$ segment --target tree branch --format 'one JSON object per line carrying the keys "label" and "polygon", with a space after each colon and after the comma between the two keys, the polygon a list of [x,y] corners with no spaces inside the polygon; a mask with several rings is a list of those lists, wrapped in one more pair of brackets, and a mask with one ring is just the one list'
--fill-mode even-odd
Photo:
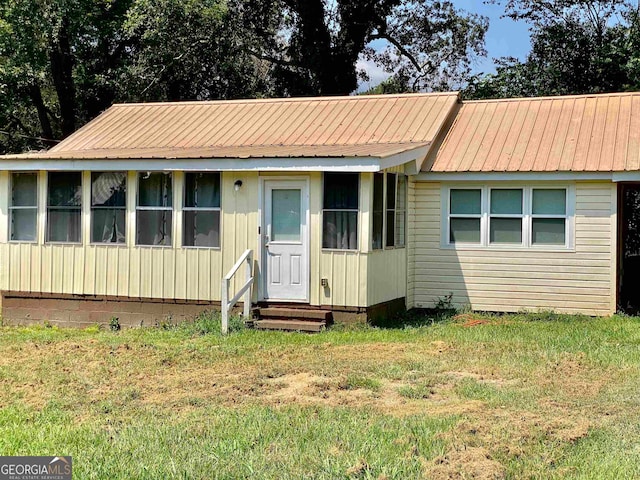
{"label": "tree branch", "polygon": [[387,40],[390,43],[397,48],[401,55],[405,56],[414,66],[420,73],[422,71],[422,67],[416,58],[399,42],[395,39],[389,35],[385,33],[377,33],[370,36],[370,40],[383,39]]}

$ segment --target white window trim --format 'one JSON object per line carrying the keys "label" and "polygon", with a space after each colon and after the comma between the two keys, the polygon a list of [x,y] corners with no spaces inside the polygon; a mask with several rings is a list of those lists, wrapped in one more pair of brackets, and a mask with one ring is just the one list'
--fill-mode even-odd
{"label": "white window trim", "polygon": [[[39,244],[39,221],[38,217],[40,190],[39,188],[40,184],[39,172],[35,171],[17,171],[15,172],[9,172],[9,180],[8,195],[9,199],[8,212],[8,226],[7,230],[8,234],[8,242],[18,244],[24,243],[25,244]],[[13,174],[33,174],[36,178],[36,204],[33,206],[13,206],[12,203],[13,181]],[[35,210],[36,214],[35,229],[35,239],[30,241],[28,240],[12,240],[13,226],[13,210]]]}
{"label": "white window trim", "polygon": [[[222,202],[222,187],[223,181],[222,176],[222,172],[211,172],[204,171],[200,172],[184,172],[184,176],[182,188],[182,210],[181,215],[182,217],[181,248],[192,249],[221,250],[223,234],[222,231],[222,212],[221,208]],[[214,212],[216,211],[220,213],[219,218],[218,233],[219,231],[219,246],[216,247],[208,246],[185,245],[184,240],[184,217],[185,212],[191,212],[189,211],[198,212]],[[186,177],[190,174],[198,174],[201,173],[219,173],[220,205],[220,207],[185,207],[186,201]]]}
{"label": "white window trim", "polygon": [[[527,202],[528,198],[526,193],[526,189],[522,187],[490,186],[488,188],[488,204],[487,229],[488,233],[487,244],[493,246],[518,246],[525,247],[527,244],[527,232],[529,224],[526,219],[527,215]],[[495,214],[491,213],[491,204],[493,192],[495,190],[522,190],[521,214]],[[521,223],[521,243],[491,242],[491,222],[493,218],[500,219],[520,219]]]}
{"label": "white window trim", "polygon": [[[574,184],[564,183],[556,185],[550,184],[521,184],[517,183],[503,184],[473,184],[466,183],[460,184],[441,185],[441,248],[458,250],[535,251],[575,251],[575,205],[576,197]],[[491,189],[523,189],[523,244],[489,243],[490,203],[490,193]],[[534,245],[531,240],[532,232],[532,192],[539,189],[550,189],[555,190],[562,189],[566,190],[566,214],[555,216],[557,218],[565,218],[565,245],[542,244]],[[481,190],[481,215],[449,215],[450,207],[450,190]],[[450,243],[450,217],[457,218],[480,218],[480,243]],[[553,218],[553,215],[535,215],[536,218]]]}
{"label": "white window trim", "polygon": [[[177,213],[174,209],[176,192],[175,189],[175,177],[174,172],[168,172],[171,176],[172,197],[171,200],[172,206],[167,207],[147,206],[139,206],[140,186],[140,174],[146,172],[142,171],[136,171],[136,188],[135,192],[136,196],[135,209],[136,214],[135,217],[134,229],[135,235],[133,240],[136,247],[152,248],[169,249],[173,248],[176,241],[175,236],[175,225]],[[167,245],[158,245],[140,244],[138,241],[138,211],[167,211],[172,213],[171,222],[172,224],[170,229],[172,238],[171,239],[171,243]],[[150,173],[168,173],[163,171],[150,171]]]}

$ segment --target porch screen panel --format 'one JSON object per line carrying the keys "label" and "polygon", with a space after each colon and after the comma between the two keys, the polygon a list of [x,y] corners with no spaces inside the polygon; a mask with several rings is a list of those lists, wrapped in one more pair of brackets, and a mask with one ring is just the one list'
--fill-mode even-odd
{"label": "porch screen panel", "polygon": [[126,239],[125,233],[126,211],[126,172],[92,172],[91,177],[91,243],[125,243]]}
{"label": "porch screen panel", "polygon": [[9,208],[10,212],[10,239],[13,241],[19,241],[32,242],[36,241],[37,223],[37,173],[13,173],[11,177],[11,203]]}
{"label": "porch screen panel", "polygon": [[386,246],[389,247],[395,246],[395,240],[396,198],[396,181],[397,175],[393,173],[388,173],[387,176],[386,215]]}
{"label": "porch screen panel", "polygon": [[373,194],[372,245],[372,249],[376,250],[383,248],[384,207],[384,173],[379,172],[374,173]]}
{"label": "porch screen panel", "polygon": [[81,172],[49,172],[47,186],[47,218],[46,241],[51,242],[62,242],[79,243],[81,239],[81,211],[82,201]]}
{"label": "porch screen panel", "polygon": [[359,173],[324,173],[323,221],[323,248],[333,249],[356,250],[358,243],[357,233],[358,227],[358,221]]}
{"label": "porch screen panel", "polygon": [[406,218],[407,196],[407,176],[399,174],[397,180],[397,190],[396,213],[395,218],[396,222],[395,227],[395,247],[404,247],[406,243]]}
{"label": "porch screen panel", "polygon": [[220,247],[220,207],[221,203],[220,172],[185,173],[185,188],[183,214],[183,245],[199,247]]}
{"label": "porch screen panel", "polygon": [[138,177],[138,203],[136,209],[137,216],[136,235],[136,241],[137,245],[171,246],[172,222],[172,174],[163,172],[140,173]]}

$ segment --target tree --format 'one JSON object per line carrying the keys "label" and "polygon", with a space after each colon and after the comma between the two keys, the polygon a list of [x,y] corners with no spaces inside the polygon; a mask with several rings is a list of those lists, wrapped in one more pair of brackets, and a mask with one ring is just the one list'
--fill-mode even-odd
{"label": "tree", "polygon": [[263,27],[263,17],[253,17],[251,9],[246,8],[246,1],[236,0],[233,8],[240,12],[249,14],[244,23],[263,41],[254,43],[263,47],[253,53],[259,58],[269,61],[273,66],[279,93],[285,95],[336,95],[353,93],[364,75],[356,66],[358,59],[363,58],[383,67],[389,73],[404,81],[409,90],[449,88],[467,76],[474,58],[484,54],[484,36],[488,26],[487,18],[476,15],[469,15],[455,9],[451,1],[351,0],[338,0],[331,2],[320,0],[275,0],[263,0],[260,10],[266,12],[280,12],[280,20],[272,23],[268,30]]}
{"label": "tree", "polygon": [[534,2],[530,0],[508,0],[505,5],[507,15],[514,19],[530,22],[532,34],[532,49],[523,62],[512,58],[498,59],[495,74],[478,76],[471,81],[465,95],[472,98],[489,98],[596,93],[626,90],[640,86],[637,66],[640,58],[640,51],[637,47],[638,31],[637,8],[618,0],[604,1],[580,1],[558,0],[547,2]]}

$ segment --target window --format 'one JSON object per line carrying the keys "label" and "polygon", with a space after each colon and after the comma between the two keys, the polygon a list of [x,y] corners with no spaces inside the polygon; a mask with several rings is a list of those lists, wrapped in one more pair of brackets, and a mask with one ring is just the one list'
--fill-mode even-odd
{"label": "window", "polygon": [[79,243],[81,239],[81,211],[82,201],[81,172],[48,172],[47,211],[47,221],[46,242],[62,242]]}
{"label": "window", "polygon": [[444,189],[448,196],[446,215],[446,226],[443,242],[449,245],[462,244],[481,246],[514,246],[535,247],[539,246],[562,247],[569,247],[570,214],[569,209],[569,188],[548,188],[538,187],[504,188],[476,187],[457,188]]}
{"label": "window", "polygon": [[396,216],[396,247],[404,247],[406,243],[406,218],[407,196],[407,175],[398,175],[397,195]]}
{"label": "window", "polygon": [[[406,212],[407,178],[404,174],[388,173],[375,173],[373,179],[373,209],[372,250],[382,249],[383,245],[387,247],[405,247],[406,238]],[[385,183],[386,185],[386,197],[385,194]]]}
{"label": "window", "polygon": [[566,245],[566,217],[567,211],[566,206],[567,202],[565,189],[533,189],[532,198],[532,210],[531,245]]}
{"label": "window", "polygon": [[91,177],[91,243],[125,243],[126,205],[126,172],[92,172]]}
{"label": "window", "polygon": [[37,238],[37,173],[13,173],[11,177],[11,201],[9,209],[10,221],[10,241],[36,242]]}
{"label": "window", "polygon": [[449,197],[449,232],[448,243],[452,244],[461,243],[469,243],[480,244],[481,240],[482,198],[482,189],[451,189]]}
{"label": "window", "polygon": [[220,173],[186,173],[183,212],[183,246],[212,247],[220,247]]}
{"label": "window", "polygon": [[490,189],[489,243],[494,244],[522,244],[523,238],[523,189]]}
{"label": "window", "polygon": [[324,173],[323,221],[323,248],[353,250],[358,248],[357,229],[359,201],[359,173]]}
{"label": "window", "polygon": [[387,173],[387,184],[386,207],[386,246],[395,246],[395,218],[396,196],[396,174],[392,173]]}
{"label": "window", "polygon": [[138,196],[136,210],[137,217],[136,232],[136,245],[171,246],[172,220],[172,174],[163,172],[139,172],[138,177]]}
{"label": "window", "polygon": [[383,247],[384,210],[384,173],[380,172],[374,173],[373,182],[373,198],[372,239],[372,249],[382,249]]}

